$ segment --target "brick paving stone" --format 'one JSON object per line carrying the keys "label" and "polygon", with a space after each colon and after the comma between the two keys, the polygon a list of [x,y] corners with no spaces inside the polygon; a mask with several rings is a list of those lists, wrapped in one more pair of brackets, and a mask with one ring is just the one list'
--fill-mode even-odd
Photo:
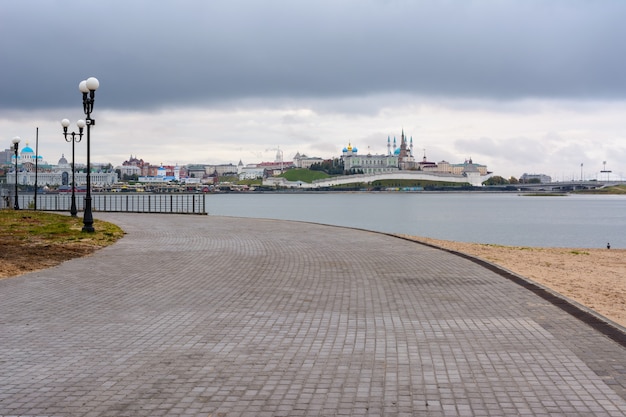
{"label": "brick paving stone", "polygon": [[513,416],[626,416],[626,348],[532,291],[473,261],[433,248],[378,233],[296,222],[195,216],[97,213],[97,217],[119,224],[128,234],[119,242],[88,257],[67,262],[57,267],[0,281],[0,416],[21,415],[62,416],[327,416],[411,416]]}

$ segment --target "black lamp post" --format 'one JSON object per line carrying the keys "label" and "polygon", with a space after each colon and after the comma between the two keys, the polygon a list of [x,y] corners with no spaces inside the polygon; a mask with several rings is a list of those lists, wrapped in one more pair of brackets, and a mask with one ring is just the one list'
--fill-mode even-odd
{"label": "black lamp post", "polygon": [[20,137],[15,136],[12,140],[13,147],[15,158],[15,194],[14,207],[15,211],[20,209],[18,199],[18,148],[20,140]]}
{"label": "black lamp post", "polygon": [[91,113],[93,109],[95,96],[95,92],[99,86],[99,82],[95,77],[91,77],[86,80],[81,81],[79,84],[79,89],[82,93],[83,97],[83,107],[86,118],[87,134],[86,132],[87,148],[87,164],[86,187],[86,191],[83,226],[82,231],[91,233],[95,232],[93,225],[91,190],[91,182],[90,173],[91,169],[90,160],[90,129],[92,125],[95,125],[95,121],[91,117]]}
{"label": "black lamp post", "polygon": [[[85,121],[81,119],[77,121],[77,127],[80,129],[78,134],[74,132],[68,133],[67,130],[71,122],[67,119],[63,119],[61,123],[63,127],[63,132],[66,142],[72,142],[72,184],[71,207],[70,212],[72,217],[76,217],[77,213],[76,203],[75,198],[75,186],[76,188],[75,179],[75,144],[81,141],[83,134],[83,130],[85,126]],[[69,139],[68,136],[72,136]]]}

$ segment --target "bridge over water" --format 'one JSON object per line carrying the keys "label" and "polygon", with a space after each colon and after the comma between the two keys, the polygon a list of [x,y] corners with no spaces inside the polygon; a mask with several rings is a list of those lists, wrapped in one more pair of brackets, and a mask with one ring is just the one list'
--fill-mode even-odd
{"label": "bridge over water", "polygon": [[608,184],[604,182],[594,181],[566,181],[564,182],[538,183],[528,184],[520,184],[501,186],[502,187],[509,187],[513,186],[520,190],[541,191],[569,191],[587,189],[592,189],[601,188]]}
{"label": "bridge over water", "polygon": [[[415,180],[446,182],[462,184],[469,184],[476,187],[481,187],[483,182],[487,180],[492,175],[458,175],[454,174],[416,171],[397,171],[388,173],[368,174],[363,174],[340,176],[317,180],[310,183],[299,181],[289,181],[281,177],[268,178],[263,181],[263,185],[310,189],[331,187],[335,186],[359,183],[369,184],[375,181],[386,180]],[[541,191],[568,191],[601,188],[607,185],[615,185],[620,182],[580,181],[567,181],[561,182],[522,184],[511,184],[495,186],[489,188],[506,189],[514,188],[518,190]]]}
{"label": "bridge over water", "polygon": [[460,175],[448,173],[416,171],[405,170],[407,171],[397,171],[385,173],[347,175],[315,180],[311,183],[307,183],[300,181],[288,181],[284,178],[280,177],[274,177],[268,178],[263,181],[263,185],[297,188],[322,188],[359,183],[371,183],[375,181],[388,180],[410,180],[414,181],[419,180],[427,181],[446,182],[462,184],[469,184],[475,186],[481,186],[484,181],[488,179],[491,175],[481,175],[477,172],[464,175]]}

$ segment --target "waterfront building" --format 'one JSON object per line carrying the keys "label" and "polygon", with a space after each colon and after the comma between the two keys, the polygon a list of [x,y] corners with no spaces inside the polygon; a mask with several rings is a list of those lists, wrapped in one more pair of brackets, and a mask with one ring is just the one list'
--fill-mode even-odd
{"label": "waterfront building", "polygon": [[6,149],[0,152],[0,166],[7,165],[11,163],[12,159],[14,156],[14,151],[11,149]]}
{"label": "waterfront building", "polygon": [[345,171],[355,173],[371,174],[393,172],[399,170],[411,170],[458,175],[465,175],[472,174],[476,172],[483,177],[490,174],[486,165],[477,164],[473,162],[471,158],[467,159],[462,163],[456,164],[452,164],[444,160],[438,163],[428,161],[425,150],[421,161],[415,161],[414,152],[413,137],[407,138],[403,130],[399,147],[395,136],[392,141],[389,135],[387,139],[387,155],[372,155],[369,151],[367,155],[362,155],[358,153],[358,149],[349,143],[347,147],[343,148],[342,155],[342,159]]}
{"label": "waterfront building", "polygon": [[[143,183],[158,183],[181,182],[187,182],[188,178],[186,169],[181,168],[177,165],[160,165],[156,170],[156,175],[142,176],[138,177],[138,182]],[[195,178],[189,182],[195,182],[199,183],[200,179]],[[151,168],[148,172],[152,172]]]}
{"label": "waterfront building", "polygon": [[150,163],[131,155],[129,159],[123,162],[121,166],[116,167],[123,179],[126,176],[131,177],[135,175],[142,178],[149,177],[162,177],[169,176],[174,177],[176,181],[181,178],[185,178],[189,175],[186,167],[180,167],[177,165],[151,165]]}
{"label": "waterfront building", "polygon": [[399,170],[405,170],[418,169],[413,154],[413,143],[412,136],[409,141],[402,130],[400,145],[398,147],[396,138],[393,139],[393,149],[390,135],[387,139],[387,154],[371,154],[370,152],[362,155],[358,153],[358,149],[349,143],[347,147],[343,148],[341,158],[343,162],[345,171],[355,173],[360,173],[371,174],[393,172]]}
{"label": "waterfront building", "polygon": [[189,177],[194,178],[200,178],[200,179],[204,178],[208,176],[206,172],[205,166],[201,164],[190,164],[192,165],[187,165],[187,173]]}
{"label": "waterfront building", "polygon": [[536,182],[537,180],[541,183],[551,183],[553,179],[549,176],[544,174],[531,174],[525,173],[520,177],[519,182],[524,183]]}
{"label": "waterfront building", "polygon": [[467,172],[471,172],[478,171],[482,175],[487,175],[491,173],[488,170],[486,165],[477,164],[472,161],[472,158],[469,158],[462,163],[456,164],[451,164],[446,161],[442,161],[435,165],[430,167],[424,168],[424,170],[428,170],[438,172],[447,172],[456,175],[462,175]]}
{"label": "waterfront building", "polygon": [[261,179],[266,176],[266,169],[257,167],[256,164],[248,164],[245,167],[241,159],[237,166],[237,173],[239,180],[246,180]]}
{"label": "waterfront building", "polygon": [[[71,185],[72,177],[72,167],[63,154],[56,165],[48,164],[40,155],[35,157],[35,152],[27,144],[21,151],[18,156],[18,173],[15,172],[15,155],[13,155],[10,167],[12,168],[7,174],[7,183],[14,183],[17,174],[17,181],[19,185],[24,185],[33,186],[37,180],[38,186],[47,186],[53,188]],[[104,186],[112,184],[118,180],[117,174],[111,170],[104,167],[92,164],[92,169],[90,177],[92,186]],[[84,164],[75,164],[75,171],[74,176],[77,187],[86,185],[86,173]],[[34,171],[37,166],[37,172]]]}
{"label": "waterfront building", "polygon": [[220,176],[237,175],[237,166],[231,163],[227,164],[205,165],[205,171],[208,176]]}
{"label": "waterfront building", "polygon": [[115,170],[119,170],[119,173],[122,179],[129,178],[133,178],[142,176],[142,170],[140,167],[131,165],[123,165],[115,168],[117,169]]}
{"label": "waterfront building", "polygon": [[275,161],[273,162],[262,162],[256,165],[257,168],[261,168],[265,170],[268,176],[275,176],[279,175],[288,169],[294,168],[294,163],[291,161],[287,162],[283,161]]}
{"label": "waterfront building", "polygon": [[254,166],[256,167],[242,167],[238,174],[239,180],[246,180],[261,179],[267,176],[267,172],[265,168],[261,168]]}
{"label": "waterfront building", "polygon": [[115,167],[121,170],[122,174],[144,176],[150,175],[149,168],[150,164],[142,159],[137,158],[130,155],[129,159],[123,162],[121,167]]}
{"label": "waterfront building", "polygon": [[312,165],[322,163],[325,159],[318,157],[308,157],[307,155],[297,152],[293,159],[293,164],[295,168],[309,169]]}
{"label": "waterfront building", "polygon": [[377,155],[369,153],[365,155],[359,155],[357,147],[354,147],[349,143],[347,147],[343,148],[341,158],[344,165],[344,170],[348,172],[355,173],[376,174],[386,172],[393,172],[398,170],[399,156],[396,154]]}

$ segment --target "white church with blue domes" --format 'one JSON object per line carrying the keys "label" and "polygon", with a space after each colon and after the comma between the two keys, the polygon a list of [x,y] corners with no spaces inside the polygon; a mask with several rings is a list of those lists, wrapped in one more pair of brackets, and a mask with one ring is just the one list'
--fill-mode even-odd
{"label": "white church with blue domes", "polygon": [[[11,169],[7,174],[7,183],[15,183],[15,179],[17,174],[17,182],[20,185],[33,186],[36,182],[40,186],[49,186],[54,188],[60,186],[70,186],[72,178],[72,167],[63,154],[56,166],[46,162],[41,155],[36,155],[35,151],[27,143],[21,150],[17,158],[17,173],[15,171],[15,155],[11,156]],[[107,171],[100,168],[95,168],[92,163],[91,182],[93,186],[100,186],[114,184],[117,180],[117,174],[111,171]],[[75,167],[74,177],[77,187],[82,186],[86,184],[86,172],[84,172],[84,164],[80,170],[77,163]]]}

